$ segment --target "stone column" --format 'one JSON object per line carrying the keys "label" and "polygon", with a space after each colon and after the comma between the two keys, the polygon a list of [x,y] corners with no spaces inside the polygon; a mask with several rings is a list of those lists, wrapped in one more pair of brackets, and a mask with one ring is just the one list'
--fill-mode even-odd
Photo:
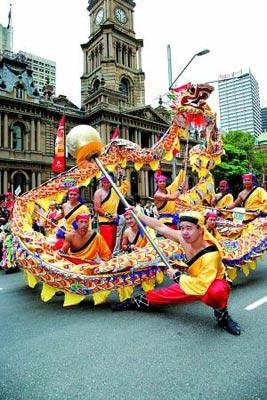
{"label": "stone column", "polygon": [[4,115],[4,148],[8,148],[9,147],[9,143],[8,126],[8,115],[6,112]]}
{"label": "stone column", "polygon": [[2,190],[2,172],[0,169],[0,193],[1,193],[5,192]]}
{"label": "stone column", "polygon": [[36,177],[35,172],[32,172],[31,179],[31,181],[32,189],[36,187]]}
{"label": "stone column", "polygon": [[140,46],[138,49],[138,69],[142,70],[142,49]]}
{"label": "stone column", "polygon": [[34,119],[31,119],[31,128],[30,132],[31,140],[31,150],[34,151],[35,149],[35,123]]}
{"label": "stone column", "polygon": [[8,176],[7,171],[4,171],[3,174],[3,192],[7,192],[8,190]]}
{"label": "stone column", "polygon": [[39,171],[37,174],[37,186],[40,186],[41,184],[41,174]]}
{"label": "stone column", "polygon": [[144,176],[145,192],[145,196],[149,196],[149,181],[148,170],[145,170],[144,172]]}
{"label": "stone column", "polygon": [[138,144],[142,147],[141,135],[141,131],[138,131]]}
{"label": "stone column", "polygon": [[40,151],[41,151],[41,127],[40,120],[37,120],[37,149],[35,150]]}
{"label": "stone column", "polygon": [[138,133],[136,128],[135,130],[135,139],[134,139],[136,144],[140,144],[138,142]]}

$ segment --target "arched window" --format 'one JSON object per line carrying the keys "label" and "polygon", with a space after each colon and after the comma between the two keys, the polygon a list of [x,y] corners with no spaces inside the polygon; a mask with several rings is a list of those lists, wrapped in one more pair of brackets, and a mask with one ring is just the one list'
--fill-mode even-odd
{"label": "arched window", "polygon": [[19,172],[15,174],[13,178],[14,191],[14,193],[19,186],[21,190],[21,193],[24,193],[26,190],[26,177],[23,173]]}
{"label": "arched window", "polygon": [[128,97],[129,97],[130,91],[130,86],[128,80],[124,78],[123,77],[120,83],[120,88],[119,86],[120,92],[121,92]]}
{"label": "arched window", "polygon": [[23,151],[24,149],[24,137],[25,127],[20,123],[17,122],[13,124],[11,130],[11,148],[14,150],[19,151]]}
{"label": "arched window", "polygon": [[99,89],[100,85],[100,81],[97,79],[96,79],[93,84],[93,91],[97,91]]}

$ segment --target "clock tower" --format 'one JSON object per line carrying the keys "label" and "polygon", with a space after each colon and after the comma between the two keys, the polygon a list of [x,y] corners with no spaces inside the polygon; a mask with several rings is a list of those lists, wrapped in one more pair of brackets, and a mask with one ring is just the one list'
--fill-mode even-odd
{"label": "clock tower", "polygon": [[134,29],[134,11],[135,3],[131,0],[88,0],[88,7],[90,22],[90,34],[88,42],[82,45],[84,60],[83,74],[81,78],[81,92],[82,104],[87,113],[91,113],[95,108],[99,106],[119,111],[130,109],[136,107],[141,107],[145,105],[145,91],[144,84],[145,76],[142,70],[142,59],[141,54],[144,40],[136,39]]}

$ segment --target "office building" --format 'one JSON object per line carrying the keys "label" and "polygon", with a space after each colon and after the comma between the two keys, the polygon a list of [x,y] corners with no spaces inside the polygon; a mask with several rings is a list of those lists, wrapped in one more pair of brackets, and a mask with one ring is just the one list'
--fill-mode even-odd
{"label": "office building", "polygon": [[265,132],[267,131],[267,107],[263,108],[261,110],[261,119],[262,127],[262,131]]}
{"label": "office building", "polygon": [[243,131],[248,132],[257,137],[261,134],[262,130],[261,123],[261,114],[259,92],[258,83],[250,71],[245,73],[241,69],[241,71],[227,75],[223,75],[219,76],[219,82],[218,84],[219,94],[220,122],[222,131]]}
{"label": "office building", "polygon": [[27,61],[33,72],[33,78],[35,87],[37,88],[41,96],[43,96],[43,89],[47,83],[48,83],[54,87],[54,95],[56,92],[56,64],[55,62],[29,53],[25,53]]}

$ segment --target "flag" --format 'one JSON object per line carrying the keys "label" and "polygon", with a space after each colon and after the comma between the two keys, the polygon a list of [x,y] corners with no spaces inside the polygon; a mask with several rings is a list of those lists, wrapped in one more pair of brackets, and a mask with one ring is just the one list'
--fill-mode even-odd
{"label": "flag", "polygon": [[114,130],[111,137],[111,140],[114,140],[119,138],[119,127],[117,126]]}
{"label": "flag", "polygon": [[21,191],[21,187],[19,184],[15,190],[15,192],[14,192],[16,196],[20,196],[18,195],[20,194],[22,190]]}
{"label": "flag", "polygon": [[55,142],[55,152],[54,157],[52,163],[52,171],[56,173],[60,173],[65,171],[66,164],[65,153],[65,116],[62,116],[59,123]]}

